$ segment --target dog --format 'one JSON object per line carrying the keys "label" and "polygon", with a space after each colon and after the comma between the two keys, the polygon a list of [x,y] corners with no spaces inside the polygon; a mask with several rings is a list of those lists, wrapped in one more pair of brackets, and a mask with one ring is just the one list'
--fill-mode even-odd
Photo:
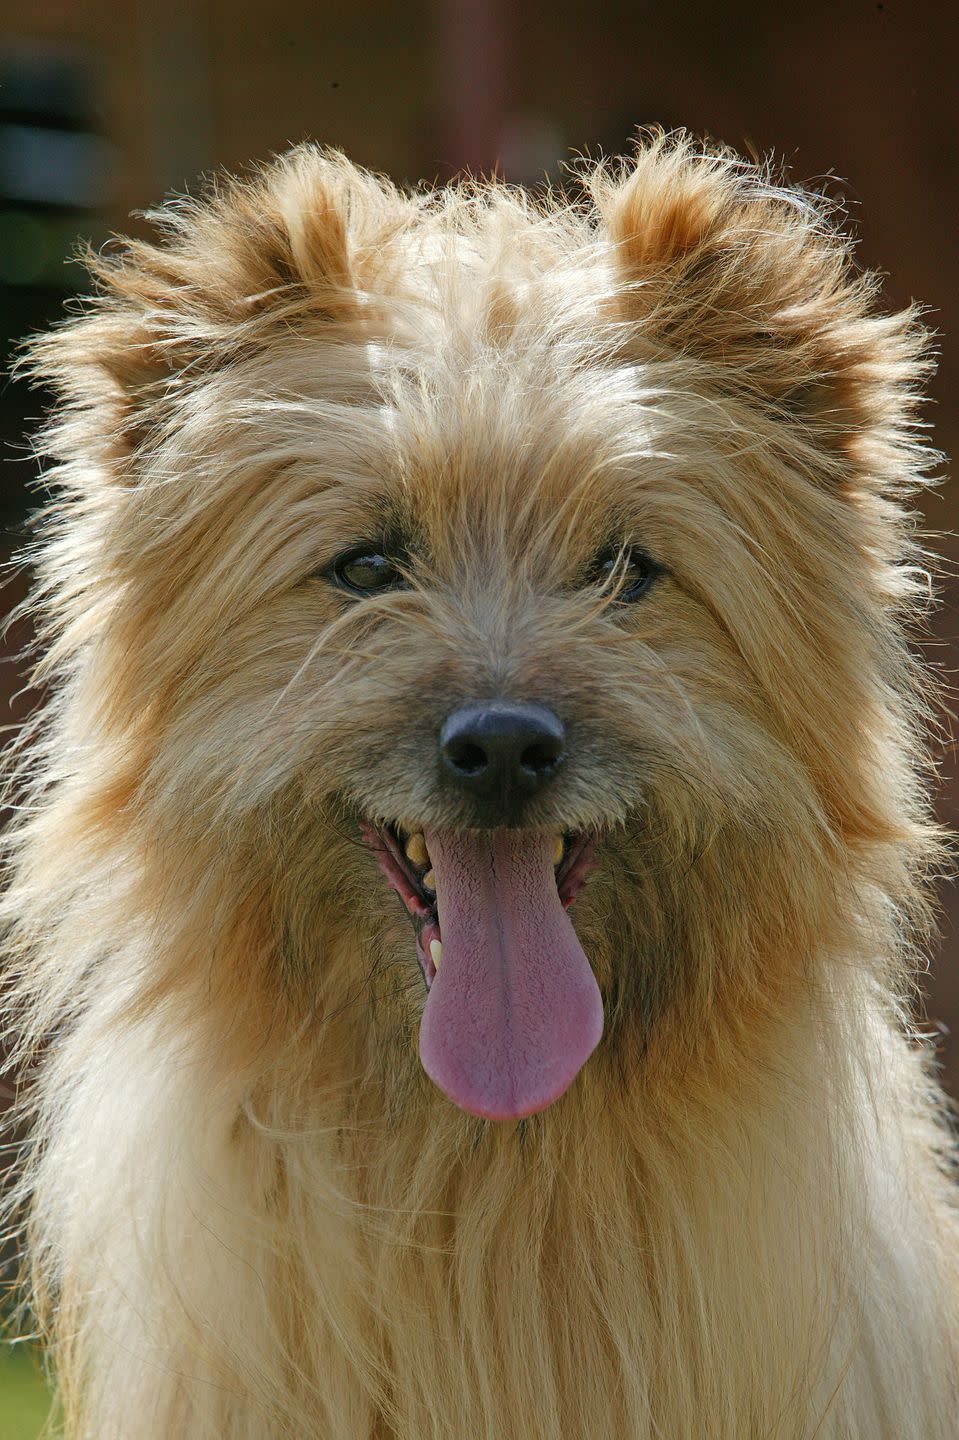
{"label": "dog", "polygon": [[926,795],[930,678],[907,641],[926,589],[908,499],[936,465],[915,417],[930,350],[916,313],[886,314],[827,203],[720,149],[651,132],[626,162],[583,165],[562,192],[535,196],[494,181],[409,193],[309,145],[154,215],[155,233],[89,258],[98,288],[81,313],[30,344],[27,364],[58,396],[40,446],[54,468],[35,558],[41,711],[17,750],[5,904],[10,1037],[26,1085],[27,1153],[11,1204],[24,1221],[33,1305],[56,1371],[68,1437],[123,1440],[954,1440],[959,1434],[959,1249],[949,1129],[912,1004],[942,846]]}

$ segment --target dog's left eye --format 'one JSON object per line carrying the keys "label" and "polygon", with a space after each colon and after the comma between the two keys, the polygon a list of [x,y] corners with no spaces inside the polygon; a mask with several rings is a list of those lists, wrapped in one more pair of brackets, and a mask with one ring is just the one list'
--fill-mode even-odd
{"label": "dog's left eye", "polygon": [[336,558],[328,568],[328,575],[336,584],[355,593],[366,594],[404,587],[407,582],[397,563],[388,556],[371,548],[358,548],[354,547]]}
{"label": "dog's left eye", "polygon": [[634,601],[646,593],[661,571],[661,567],[649,556],[636,546],[617,549],[609,549],[601,553],[595,564],[592,577],[595,582],[615,589],[616,599],[622,602]]}

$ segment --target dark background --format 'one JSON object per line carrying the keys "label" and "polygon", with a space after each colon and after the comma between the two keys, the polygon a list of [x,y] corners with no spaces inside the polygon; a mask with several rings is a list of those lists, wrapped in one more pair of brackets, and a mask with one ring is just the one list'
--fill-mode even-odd
{"label": "dark background", "polygon": [[[774,150],[796,180],[823,186],[847,205],[863,263],[885,269],[890,304],[924,301],[941,339],[942,361],[929,414],[941,449],[957,453],[958,272],[955,242],[959,159],[955,4],[887,1],[659,5],[532,0],[373,0],[365,5],[306,0],[0,0],[0,339],[6,371],[12,340],[60,315],[66,298],[84,287],[83,272],[67,259],[79,236],[98,243],[112,230],[142,226],[132,214],[215,166],[239,167],[305,137],[343,147],[354,160],[405,181],[442,179],[462,168],[498,170],[512,180],[536,182],[574,153],[621,153],[637,125],[685,126],[758,157]],[[16,552],[33,499],[23,438],[42,409],[43,399],[5,378],[0,389],[2,559]],[[926,502],[926,521],[944,557],[932,654],[948,673],[956,664],[959,588],[950,576],[959,556],[959,500],[946,484]],[[944,938],[930,978],[929,1017],[959,1028],[959,985],[955,962],[959,909],[944,886]],[[12,726],[23,711],[20,625],[7,634],[0,673],[0,724]],[[939,807],[947,825],[959,820],[959,783],[950,745],[943,746]],[[959,1048],[943,1033],[942,1053],[948,1084],[959,1096]],[[12,577],[0,599],[10,609],[22,593],[25,577]]]}

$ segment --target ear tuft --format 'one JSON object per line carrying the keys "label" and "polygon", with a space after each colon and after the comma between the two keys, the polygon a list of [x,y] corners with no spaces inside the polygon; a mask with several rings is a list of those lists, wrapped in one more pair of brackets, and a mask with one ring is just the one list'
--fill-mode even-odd
{"label": "ear tuft", "polygon": [[656,273],[689,255],[710,233],[715,233],[721,221],[726,199],[723,186],[716,183],[720,165],[715,157],[697,156],[686,136],[669,137],[657,133],[638,149],[634,161],[624,174],[617,176],[606,170],[598,170],[592,181],[593,192],[611,235],[619,249],[621,263],[637,276]]}
{"label": "ear tuft", "polygon": [[357,169],[341,155],[304,144],[247,179],[217,178],[202,196],[173,201],[147,216],[158,234],[155,240],[121,240],[86,261],[99,289],[82,316],[35,340],[27,349],[24,366],[68,399],[102,401],[110,391],[129,400],[148,401],[170,378],[193,364],[206,369],[266,342],[280,330],[352,321],[361,303],[362,267],[371,268],[379,239],[404,223],[409,205],[391,186]]}
{"label": "ear tuft", "polygon": [[645,343],[695,360],[725,388],[773,403],[781,414],[805,425],[817,441],[846,456],[867,448],[878,431],[905,438],[918,384],[928,372],[928,343],[914,310],[892,316],[875,313],[879,282],[853,266],[851,241],[834,227],[826,200],[773,184],[768,168],[750,165],[725,151],[710,152],[695,145],[688,134],[646,136],[633,161],[619,174],[600,167],[590,183],[621,274],[621,305]]}
{"label": "ear tuft", "polygon": [[327,158],[318,165],[317,153],[309,147],[301,147],[286,157],[274,173],[272,187],[278,218],[288,251],[284,257],[294,283],[300,283],[315,296],[323,296],[335,310],[338,297],[341,303],[355,293],[355,279],[351,265],[347,226],[353,168],[343,160]]}
{"label": "ear tuft", "polygon": [[159,242],[124,241],[117,253],[96,257],[93,270],[106,295],[152,310],[203,316],[218,322],[240,321],[261,311],[281,309],[284,298],[296,306],[306,300],[336,316],[350,309],[355,298],[348,223],[355,191],[373,188],[381,203],[385,192],[340,156],[309,146],[300,146],[245,181],[229,177],[215,181],[207,195],[173,202],[147,215],[159,231]]}

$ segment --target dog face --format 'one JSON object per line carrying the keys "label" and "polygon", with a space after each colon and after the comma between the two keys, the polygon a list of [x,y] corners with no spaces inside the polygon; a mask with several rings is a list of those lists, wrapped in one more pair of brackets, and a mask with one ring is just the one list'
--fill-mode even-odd
{"label": "dog face", "polygon": [[498,1120],[532,1114],[562,1094],[599,1044],[622,1065],[680,1053],[719,1029],[729,1036],[801,980],[803,951],[842,942],[835,917],[835,874],[891,832],[888,745],[898,722],[890,686],[894,608],[903,595],[896,516],[873,483],[908,454],[900,376],[919,354],[910,325],[863,319],[866,292],[814,212],[729,165],[659,142],[623,178],[594,177],[592,210],[536,212],[503,190],[418,205],[338,161],[307,151],[169,224],[167,243],[100,266],[112,299],[39,352],[41,363],[79,403],[74,428],[97,417],[96,486],[83,481],[91,562],[112,585],[100,640],[115,678],[94,702],[125,747],[136,812],[161,818],[156,845],[243,880],[273,937],[276,974],[315,987],[338,934],[403,983],[386,988],[385,1024],[417,1022],[425,1070],[461,1108]]}

